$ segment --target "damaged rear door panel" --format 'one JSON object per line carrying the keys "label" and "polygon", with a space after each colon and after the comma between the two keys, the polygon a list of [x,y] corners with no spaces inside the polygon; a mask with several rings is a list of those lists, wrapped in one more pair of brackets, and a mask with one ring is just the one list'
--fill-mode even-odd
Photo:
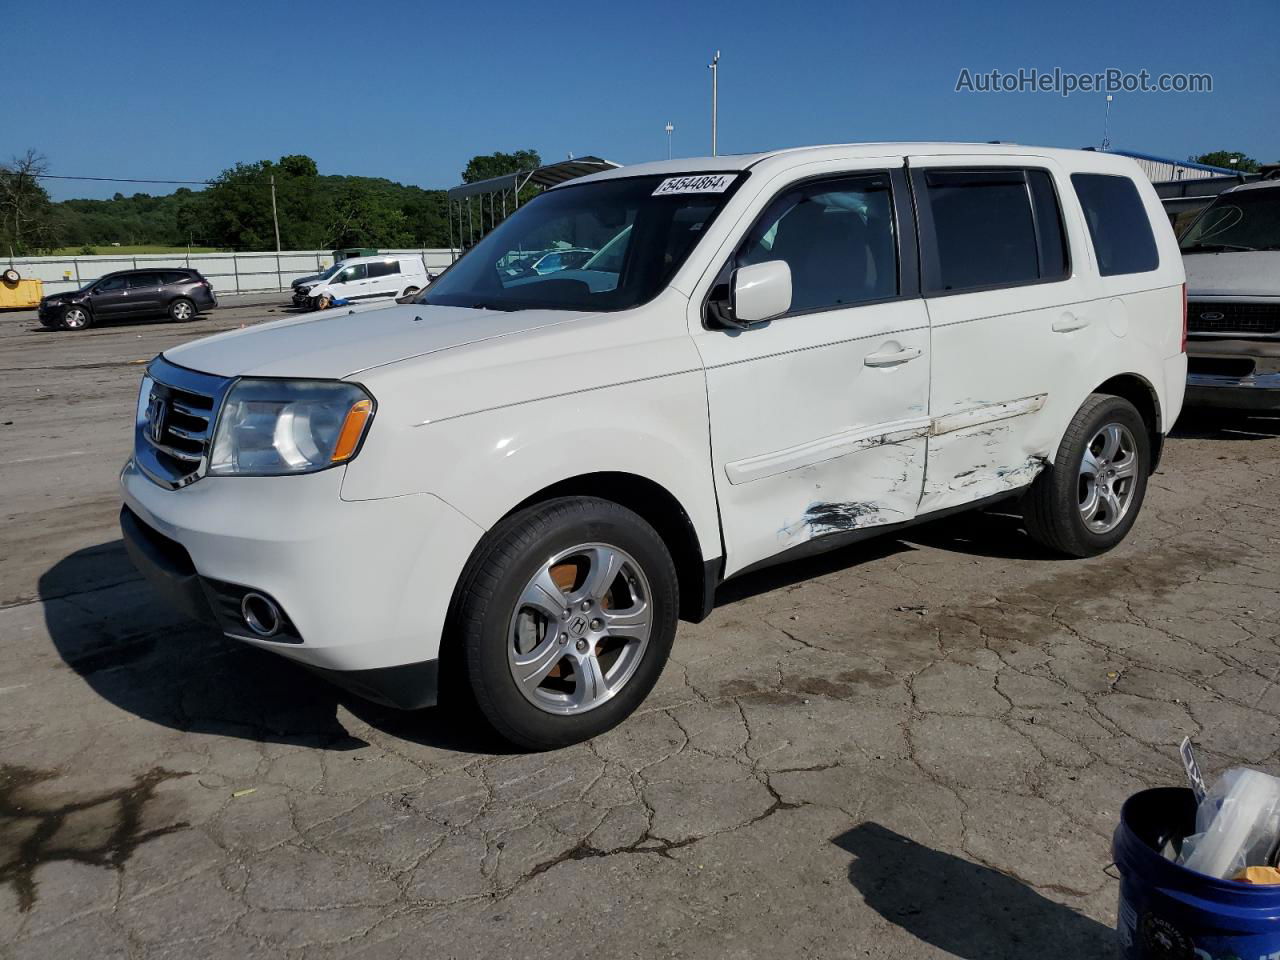
{"label": "damaged rear door panel", "polygon": [[1091,279],[1072,268],[1088,259],[1077,230],[1065,229],[1062,197],[1071,195],[1068,183],[1049,159],[1033,157],[968,157],[910,156],[911,182],[919,213],[922,285],[931,329],[932,373],[928,462],[920,506],[921,515],[1024,487],[1031,482],[1053,452],[1066,423],[1094,382],[1085,366],[1092,351],[1088,343],[1107,325],[1098,322]]}

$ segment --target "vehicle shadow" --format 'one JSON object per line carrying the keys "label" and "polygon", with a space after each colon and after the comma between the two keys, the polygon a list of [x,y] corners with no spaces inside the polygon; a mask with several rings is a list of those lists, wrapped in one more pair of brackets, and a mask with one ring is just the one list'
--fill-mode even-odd
{"label": "vehicle shadow", "polygon": [[1171,439],[1254,440],[1280,437],[1280,411],[1235,411],[1200,409],[1191,409],[1182,411],[1170,435]]}
{"label": "vehicle shadow", "polygon": [[337,751],[352,750],[368,745],[345,726],[343,710],[373,728],[402,740],[451,751],[490,754],[511,753],[512,748],[489,731],[464,705],[407,712],[381,707],[341,690],[285,658],[222,637],[218,631],[169,611],[134,572],[120,539],[69,554],[40,576],[38,587],[47,631],[61,659],[95,692],[119,708],[154,723],[174,729],[261,741],[304,745]]}
{"label": "vehicle shadow", "polygon": [[973,960],[1039,960],[1043,957],[1107,957],[1115,954],[1116,933],[1108,927],[1046,897],[1012,876],[930,848],[870,821],[834,838],[832,843],[855,856],[847,877],[868,905],[891,923],[951,956]]}

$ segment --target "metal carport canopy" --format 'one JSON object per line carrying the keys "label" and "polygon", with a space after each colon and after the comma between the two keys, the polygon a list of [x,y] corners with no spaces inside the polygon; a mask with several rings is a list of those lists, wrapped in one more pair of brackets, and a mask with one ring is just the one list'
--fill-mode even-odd
{"label": "metal carport canopy", "polygon": [[589,174],[619,168],[619,164],[593,156],[586,156],[541,166],[530,171],[521,171],[471,183],[460,184],[446,191],[448,199],[455,201],[478,195],[504,192],[509,189],[520,189],[530,183],[546,188]]}

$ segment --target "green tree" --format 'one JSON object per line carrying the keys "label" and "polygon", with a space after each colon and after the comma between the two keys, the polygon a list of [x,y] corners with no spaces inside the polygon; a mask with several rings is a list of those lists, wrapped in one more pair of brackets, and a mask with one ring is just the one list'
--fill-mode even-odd
{"label": "green tree", "polygon": [[58,225],[55,211],[48,194],[38,179],[48,170],[47,159],[32,148],[22,155],[13,157],[10,162],[0,165],[0,240],[6,252],[11,249],[15,255],[27,255],[46,251],[58,245]]}
{"label": "green tree", "polygon": [[487,155],[479,155],[473,156],[462,173],[463,183],[471,183],[521,171],[527,171],[542,165],[539,153],[531,148],[510,153],[498,152]]}
{"label": "green tree", "polygon": [[[1242,152],[1219,150],[1188,158],[1194,162],[1250,173],[1257,172],[1259,168],[1258,161]],[[1232,158],[1237,161],[1233,165]]]}

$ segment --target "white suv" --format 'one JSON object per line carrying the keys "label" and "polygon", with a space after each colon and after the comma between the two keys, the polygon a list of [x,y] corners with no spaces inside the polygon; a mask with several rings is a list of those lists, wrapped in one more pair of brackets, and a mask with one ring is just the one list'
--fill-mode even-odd
{"label": "white suv", "polygon": [[[1156,194],[1131,160],[1097,153],[994,145],[869,143],[641,165],[583,178],[548,191],[507,219],[413,303],[354,316],[291,319],[212,337],[165,352],[150,365],[139,396],[135,452],[122,473],[124,537],[139,568],[187,611],[216,623],[225,634],[296,660],[369,698],[411,709],[465,693],[505,737],[534,749],[593,737],[628,716],[653,688],[671,649],[678,619],[707,616],[718,584],[747,570],[1005,498],[1019,498],[1031,537],[1062,553],[1085,557],[1114,547],[1132,527],[1185,385],[1183,261]],[[498,265],[551,245],[609,252],[575,268],[513,277]]]}

